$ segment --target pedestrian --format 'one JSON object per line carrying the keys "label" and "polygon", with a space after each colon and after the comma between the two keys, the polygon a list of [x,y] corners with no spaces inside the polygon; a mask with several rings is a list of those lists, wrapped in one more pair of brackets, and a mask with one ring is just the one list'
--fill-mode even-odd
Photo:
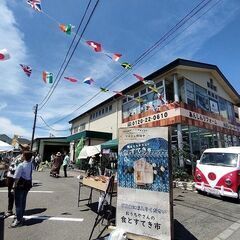
{"label": "pedestrian", "polygon": [[66,154],[63,161],[64,176],[65,177],[67,177],[67,168],[69,164],[70,160],[69,155],[67,152]]}
{"label": "pedestrian", "polygon": [[50,172],[50,176],[57,177],[59,177],[60,168],[63,162],[62,155],[60,152],[57,152],[56,156],[54,158],[52,167]]}
{"label": "pedestrian", "polygon": [[19,155],[14,158],[14,156],[12,159],[9,165],[6,181],[8,189],[8,210],[6,214],[3,216],[6,218],[12,215],[13,215],[14,197],[14,175],[17,167],[22,161],[22,156],[23,158],[22,152],[25,150],[29,150],[30,148],[30,146],[26,144],[22,145],[20,143],[20,146],[21,150]]}
{"label": "pedestrian", "polygon": [[22,226],[23,222],[23,216],[25,211],[26,203],[27,196],[28,192],[32,186],[32,162],[31,164],[32,152],[30,151],[24,151],[23,154],[23,162],[19,164],[15,172],[14,177],[15,198],[16,216],[16,217],[10,226],[12,228]]}
{"label": "pedestrian", "polygon": [[41,160],[41,157],[39,153],[38,153],[36,157],[35,158],[35,162],[36,166],[35,170],[36,168],[36,171],[38,171]]}

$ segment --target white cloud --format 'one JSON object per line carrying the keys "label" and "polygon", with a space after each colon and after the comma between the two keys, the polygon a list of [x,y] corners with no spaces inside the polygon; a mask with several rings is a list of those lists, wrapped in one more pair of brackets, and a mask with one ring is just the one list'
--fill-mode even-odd
{"label": "white cloud", "polygon": [[11,122],[8,118],[0,117],[0,133],[9,135],[13,136],[14,134],[29,138],[30,136],[30,131],[27,130],[22,127]]}
{"label": "white cloud", "polygon": [[17,27],[16,21],[12,11],[8,8],[6,4],[6,0],[0,0],[0,13],[1,17],[0,26],[0,49],[6,48],[10,54],[11,58],[9,60],[0,62],[0,70],[1,74],[0,78],[1,84],[1,93],[14,94],[20,93],[24,90],[24,86],[22,84],[19,80],[23,73],[19,71],[19,63],[24,63],[26,58],[26,49],[25,44],[23,38],[24,37]]}

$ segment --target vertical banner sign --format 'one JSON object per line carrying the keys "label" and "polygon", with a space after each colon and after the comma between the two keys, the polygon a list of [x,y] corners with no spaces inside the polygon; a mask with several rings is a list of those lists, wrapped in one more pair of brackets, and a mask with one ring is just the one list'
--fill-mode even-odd
{"label": "vertical banner sign", "polygon": [[130,233],[163,240],[171,240],[171,221],[170,186],[169,165],[168,142],[168,127],[156,127],[154,128],[125,128],[119,129],[119,149],[118,172],[118,187],[117,210],[117,227],[121,228]]}

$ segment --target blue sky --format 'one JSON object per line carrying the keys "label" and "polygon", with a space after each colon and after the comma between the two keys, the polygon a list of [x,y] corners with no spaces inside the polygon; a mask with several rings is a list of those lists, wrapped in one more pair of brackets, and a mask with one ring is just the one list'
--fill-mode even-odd
{"label": "blue sky", "polygon": [[[69,36],[60,31],[56,23],[42,13],[35,12],[27,5],[25,0],[0,0],[0,49],[7,48],[11,56],[10,60],[0,62],[0,133],[5,133],[11,137],[15,134],[25,137],[30,138],[33,124],[33,107],[36,103],[40,103],[47,93],[50,86],[45,84],[42,80],[40,71],[45,70],[51,72],[56,76],[74,35]],[[233,86],[240,92],[240,63],[239,59],[240,53],[240,32],[239,28],[240,18],[240,0],[212,0],[206,8],[184,27],[194,23],[184,31],[181,29],[178,36],[169,42],[166,46],[161,45],[155,55],[142,65],[133,69],[132,73],[136,73],[145,76],[158,69],[177,58],[183,58],[217,65]],[[100,42],[107,51],[123,53],[122,60],[131,63],[146,49],[156,42],[182,18],[201,1],[197,0],[153,0],[149,1],[143,0],[100,0],[100,1],[84,35],[84,39]],[[102,93],[88,104],[60,122],[53,123],[70,113],[99,91],[98,89],[82,84],[72,84],[62,79],[49,101],[39,112],[40,116],[56,130],[69,129],[68,121],[112,95],[111,93]],[[81,80],[91,75],[98,85],[105,86],[112,80],[114,76],[122,71],[122,67],[111,61],[101,54],[94,52],[82,41],[79,45],[70,63],[63,76],[74,76]],[[88,2],[87,0],[62,0],[56,1],[42,0],[42,10],[61,23],[70,23],[77,27]],[[49,136],[50,132],[56,136],[67,136],[69,132],[54,131],[47,128],[39,117],[36,124],[47,129],[36,128],[36,137]],[[127,76],[114,83],[110,89],[114,90],[122,90],[137,81],[128,73]],[[30,79],[24,74],[19,66],[20,63],[30,65],[34,69]],[[208,12],[202,15],[209,8]]]}

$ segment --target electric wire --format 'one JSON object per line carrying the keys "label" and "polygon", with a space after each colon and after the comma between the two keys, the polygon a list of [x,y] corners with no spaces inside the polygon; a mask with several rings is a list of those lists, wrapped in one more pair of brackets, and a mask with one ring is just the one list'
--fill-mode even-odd
{"label": "electric wire", "polygon": [[[209,0],[202,6],[197,10],[195,9],[203,3],[206,1],[204,0],[202,2],[195,7],[182,19],[172,28],[165,34],[164,33],[165,38],[161,37],[154,45],[155,46],[154,49],[156,49],[162,42],[160,41],[166,41],[166,39],[178,30],[182,26],[187,22],[183,20],[191,13],[195,10],[197,11],[193,13],[193,14],[188,20],[188,21],[211,2],[213,0]],[[95,98],[102,92],[100,91],[94,95],[84,103],[70,113],[66,115],[58,120],[50,124],[51,125],[55,124],[65,119],[70,116],[81,108],[86,105]],[[150,53],[153,51],[152,47],[151,47],[148,49],[135,60],[133,65],[131,66],[135,66]],[[116,80],[120,80],[129,70],[125,70],[115,77],[112,80],[106,87],[107,87],[111,86],[114,83],[116,83]],[[174,27],[177,27],[178,28],[173,31],[172,29],[176,28]],[[200,16],[202,16],[207,12],[207,10],[205,13]],[[181,25],[179,27],[179,25],[181,21]],[[167,35],[171,32],[173,32],[169,35]],[[194,22],[195,23],[199,18]],[[174,37],[176,38],[178,35]],[[183,29],[186,30],[187,28]],[[216,5],[215,3],[214,7]],[[208,12],[210,10],[209,8]],[[166,43],[169,44],[169,43],[170,42]],[[189,26],[190,27],[192,24]],[[181,34],[183,31],[180,33]]]}
{"label": "electric wire", "polygon": [[[77,36],[78,31],[79,32],[86,15],[91,4],[92,0],[89,0],[88,4],[81,19],[79,24],[75,35],[74,36],[73,40],[72,40],[67,52],[61,65],[56,77],[56,79],[48,92],[41,102],[38,104],[41,105],[46,101],[46,100],[50,94],[50,93],[54,91],[55,90],[52,90],[56,84],[57,86],[59,81],[58,79],[60,72],[61,72],[64,65],[67,59],[67,58],[69,55],[71,49]],[[39,109],[40,110],[41,110],[43,106],[40,106]]]}

